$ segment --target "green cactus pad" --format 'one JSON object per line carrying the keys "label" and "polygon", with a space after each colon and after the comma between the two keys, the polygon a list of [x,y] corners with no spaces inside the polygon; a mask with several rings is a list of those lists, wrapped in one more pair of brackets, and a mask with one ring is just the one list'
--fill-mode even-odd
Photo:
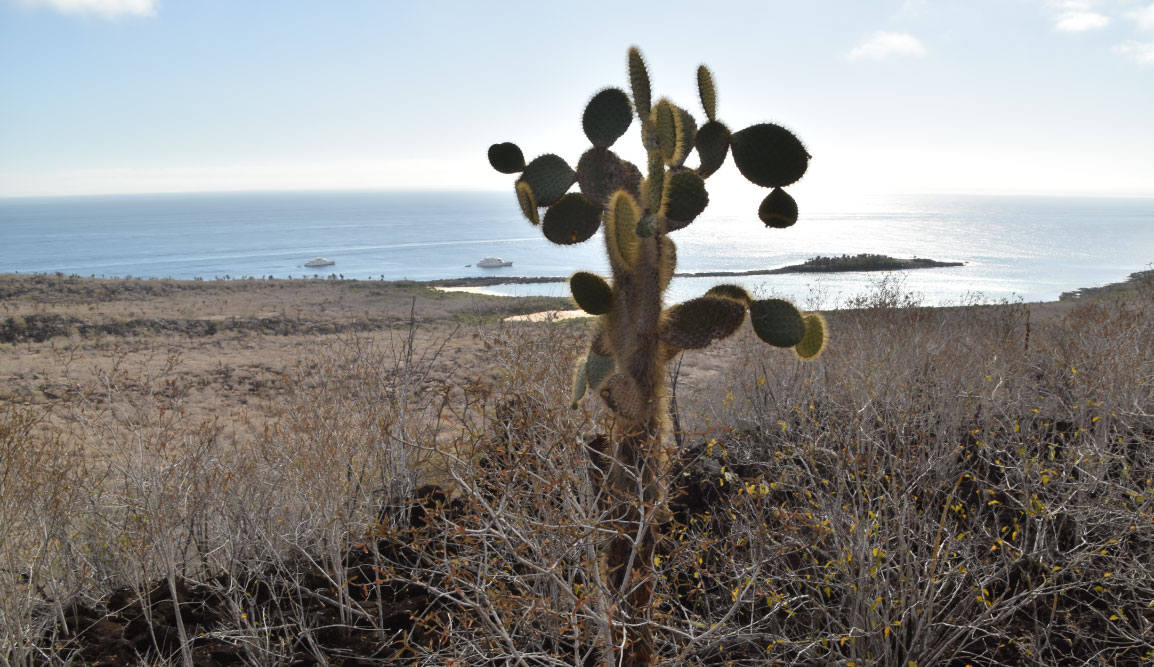
{"label": "green cactus pad", "polygon": [[666,176],[665,163],[659,151],[654,151],[649,155],[648,172],[648,178],[642,183],[642,202],[648,210],[655,211],[659,210],[664,192],[664,185]]}
{"label": "green cactus pad", "polygon": [[805,324],[801,314],[792,303],[779,299],[753,301],[749,307],[754,332],[765,342],[776,347],[788,348],[793,347],[802,341],[805,330]]}
{"label": "green cactus pad", "polygon": [[618,191],[611,198],[605,218],[606,225],[605,238],[611,262],[616,267],[627,270],[632,268],[636,260],[638,249],[638,239],[636,230],[640,217],[640,209],[633,197],[628,192]]}
{"label": "green cactus pad", "polygon": [[546,154],[536,158],[526,166],[521,179],[529,185],[538,206],[552,206],[562,197],[575,181],[575,173],[562,158],[553,154]]}
{"label": "green cactus pad", "polygon": [[547,239],[556,244],[569,245],[583,242],[594,236],[600,225],[601,207],[579,193],[567,193],[558,201],[547,209],[543,222],[543,232]]}
{"label": "green cactus pad", "polygon": [[586,106],[582,120],[584,132],[595,147],[607,148],[623,135],[631,124],[633,116],[632,107],[625,92],[617,88],[608,88],[597,93]]}
{"label": "green cactus pad", "polygon": [[704,296],[677,305],[667,310],[658,331],[658,336],[661,341],[681,349],[698,349],[706,347],[712,342],[732,335],[742,325],[746,309],[744,305],[733,300],[714,296]]}
{"label": "green cactus pad", "polygon": [[491,145],[488,151],[488,158],[493,168],[502,173],[509,174],[521,172],[526,166],[522,150],[515,144],[507,142]]}
{"label": "green cactus pad", "polygon": [[640,118],[647,118],[651,110],[651,92],[650,81],[645,63],[640,50],[636,47],[631,47],[628,52],[628,68],[634,105]]}
{"label": "green cactus pad", "polygon": [[705,209],[709,202],[709,198],[703,179],[693,171],[682,171],[673,174],[668,178],[662,205],[662,214],[668,221],[668,231],[672,232],[686,227]]}
{"label": "green cactus pad", "polygon": [[577,409],[580,401],[586,393],[587,389],[586,363],[577,363],[574,373],[573,388],[571,396],[571,409]]}
{"label": "green cactus pad", "polygon": [[811,361],[820,356],[827,346],[828,340],[827,334],[828,326],[823,316],[818,313],[809,313],[804,316],[805,330],[802,340],[793,349],[800,360]]}
{"label": "green cactus pad", "polygon": [[806,172],[810,156],[798,138],[789,130],[774,124],[765,123],[752,126],[733,134],[731,140],[734,160],[743,176],[755,184],[764,187],[783,187],[798,181]]}
{"label": "green cactus pad", "polygon": [[696,136],[698,130],[696,120],[688,111],[679,108],[680,122],[678,141],[678,151],[674,157],[672,164],[679,167],[684,163],[693,149]]}
{"label": "green cactus pad", "polygon": [[648,214],[641,218],[636,227],[636,236],[643,238],[653,237],[657,232],[659,221],[658,215],[653,214]]}
{"label": "green cactus pad", "polygon": [[647,401],[634,380],[628,375],[621,373],[617,373],[610,378],[600,392],[603,399],[609,408],[620,416],[628,420],[640,420],[646,415]]}
{"label": "green cactus pad", "polygon": [[697,71],[697,78],[699,95],[704,112],[709,121],[716,121],[716,91],[710,71],[705,65],[700,65]]}
{"label": "green cactus pad", "polygon": [[728,128],[722,123],[718,121],[709,121],[697,131],[694,144],[700,159],[700,166],[697,173],[703,178],[707,178],[721,168],[729,152],[731,134]]}
{"label": "green cactus pad", "polygon": [[774,188],[764,199],[760,205],[758,211],[759,218],[769,227],[782,229],[787,228],[795,224],[798,218],[798,207],[794,198],[780,188]]}
{"label": "green cactus pad", "polygon": [[601,387],[614,372],[615,368],[615,362],[612,357],[604,356],[591,351],[588,356],[585,366],[585,372],[587,384],[589,388],[595,391]]}
{"label": "green cactus pad", "polygon": [[578,306],[587,313],[594,315],[602,315],[608,313],[611,307],[612,299],[612,289],[602,277],[589,272],[576,272],[569,280],[572,295]]}
{"label": "green cactus pad", "polygon": [[641,171],[636,165],[621,159],[609,149],[594,147],[583,154],[578,162],[576,174],[577,181],[582,193],[591,200],[604,207],[608,205],[609,197],[618,190],[627,190],[636,197],[640,196]]}
{"label": "green cactus pad", "polygon": [[540,220],[536,202],[531,187],[522,180],[518,180],[515,184],[515,189],[519,205],[523,214],[532,224],[536,225],[540,224]]}
{"label": "green cactus pad", "polygon": [[727,298],[737,301],[748,307],[753,301],[751,295],[743,287],[733,284],[721,284],[713,287],[707,291],[706,296],[713,296]]}
{"label": "green cactus pad", "polygon": [[678,141],[680,136],[679,127],[681,123],[680,110],[666,98],[661,98],[654,106],[651,112],[651,121],[656,137],[659,152],[665,162],[669,163],[673,162],[678,153]]}

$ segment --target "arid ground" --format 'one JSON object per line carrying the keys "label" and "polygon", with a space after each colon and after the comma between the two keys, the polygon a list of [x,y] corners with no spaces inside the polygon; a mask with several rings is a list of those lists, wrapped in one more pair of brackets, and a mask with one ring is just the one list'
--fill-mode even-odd
{"label": "arid ground", "polygon": [[[612,619],[597,560],[604,538],[591,447],[611,424],[597,397],[570,408],[571,370],[588,346],[587,320],[515,321],[514,316],[573,307],[567,299],[510,298],[438,291],[419,284],[342,281],[231,281],[106,280],[12,275],[0,277],[0,590],[0,662],[15,664],[453,664],[597,662]],[[1145,287],[1057,303],[924,308],[895,281],[886,281],[827,315],[832,341],[822,358],[806,364],[758,342],[746,326],[729,339],[676,360],[676,444],[668,466],[669,513],[653,516],[661,538],[652,626],[667,664],[983,664],[1018,665],[1151,664],[1154,639],[1154,293]]]}
{"label": "arid ground", "polygon": [[[151,369],[180,390],[182,407],[192,415],[224,418],[250,412],[252,400],[278,390],[279,378],[311,350],[354,333],[372,334],[398,351],[412,330],[418,355],[438,352],[430,380],[464,382],[495,373],[477,331],[504,321],[551,321],[572,331],[577,341],[586,327],[581,319],[562,324],[558,321],[574,308],[570,299],[539,297],[499,297],[471,291],[447,291],[412,282],[308,280],[240,281],[112,280],[45,275],[0,275],[0,400],[32,404],[67,402],[70,394],[98,392],[112,369]],[[681,367],[683,387],[689,388],[716,376],[727,351],[721,346],[687,355]]]}

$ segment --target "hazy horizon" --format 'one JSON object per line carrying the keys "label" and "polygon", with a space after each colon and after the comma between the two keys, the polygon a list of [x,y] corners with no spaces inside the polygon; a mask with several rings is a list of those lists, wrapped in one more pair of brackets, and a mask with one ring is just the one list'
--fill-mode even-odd
{"label": "hazy horizon", "polygon": [[[482,6],[464,2],[413,4],[359,0],[321,5],[254,0],[0,0],[0,197],[276,191],[511,191],[510,178],[492,171],[484,155],[491,142],[514,141],[530,156],[553,151],[573,164],[587,145],[579,121],[587,98],[607,85],[628,89],[625,50],[636,43],[647,56],[656,96],[666,95],[701,118],[694,85],[697,64],[708,64],[719,86],[719,117],[735,130],[765,120],[793,128],[814,155],[808,176],[792,189],[801,201],[864,194],[1154,197],[1154,2],[1147,0],[902,1],[808,5],[725,1],[691,15],[689,5],[592,3],[577,13],[521,1]],[[758,195],[729,164],[709,182],[714,200]],[[614,149],[637,162],[641,157],[636,123]]]}

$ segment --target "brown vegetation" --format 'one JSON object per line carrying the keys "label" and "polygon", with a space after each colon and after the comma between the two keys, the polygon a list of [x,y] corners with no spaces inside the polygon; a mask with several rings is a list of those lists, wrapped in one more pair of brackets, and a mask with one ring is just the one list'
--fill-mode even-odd
{"label": "brown vegetation", "polygon": [[[599,555],[608,536],[586,447],[610,426],[602,409],[570,410],[566,394],[573,357],[583,352],[587,324],[501,324],[468,295],[459,311],[424,316],[447,302],[434,297],[394,301],[395,320],[327,334],[232,331],[197,336],[150,333],[63,336],[0,347],[0,544],[0,661],[15,664],[597,664],[612,630]],[[686,353],[677,385],[681,445],[657,535],[654,636],[666,664],[1143,665],[1154,657],[1154,294],[1064,306],[1007,304],[932,310],[883,283],[848,309],[827,313],[836,337],[822,359],[807,365],[785,362],[742,334],[709,353]],[[176,287],[155,299],[94,301],[93,321],[121,308],[165,319],[182,307],[243,317],[255,312],[242,285],[208,284],[214,295]],[[364,305],[352,285],[311,282],[258,290],[297,295],[305,312],[345,301],[349,319]],[[68,308],[46,287],[43,311],[81,318],[81,296]],[[10,317],[38,312],[32,297],[5,297]],[[101,281],[78,290],[121,291]]]}

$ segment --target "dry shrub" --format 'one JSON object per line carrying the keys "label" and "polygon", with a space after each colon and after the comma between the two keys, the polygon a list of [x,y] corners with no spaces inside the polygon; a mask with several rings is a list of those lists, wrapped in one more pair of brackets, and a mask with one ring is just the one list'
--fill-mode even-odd
{"label": "dry shrub", "polygon": [[[284,391],[250,425],[190,420],[184,406],[187,388],[179,375],[180,357],[163,355],[133,363],[121,354],[108,370],[99,368],[100,390],[71,390],[72,402],[59,406],[50,426],[42,416],[6,404],[0,422],[4,469],[0,516],[4,539],[0,647],[6,663],[27,664],[38,652],[66,661],[83,647],[66,641],[100,622],[79,608],[117,614],[141,599],[156,599],[156,583],[173,592],[199,586],[214,592],[230,620],[228,629],[217,628],[214,638],[241,647],[258,662],[283,653],[287,635],[268,632],[254,611],[253,584],[274,581],[287,592],[311,562],[333,575],[340,590],[344,553],[385,508],[401,506],[409,498],[423,461],[409,443],[435,439],[444,422],[428,412],[431,402],[422,398],[437,351],[415,350],[412,336],[345,336],[308,348],[282,380]],[[153,635],[123,655],[161,650],[167,639]],[[191,632],[175,615],[182,658],[190,658]],[[153,603],[142,608],[152,625]]]}
{"label": "dry shrub", "polygon": [[28,664],[44,657],[46,649],[40,641],[45,632],[57,618],[53,609],[42,604],[45,599],[56,600],[66,599],[79,593],[78,577],[58,556],[69,547],[72,515],[87,493],[85,478],[88,470],[78,450],[44,428],[48,415],[44,409],[25,407],[6,401],[0,403],[0,546],[0,640],[0,662],[17,665]]}
{"label": "dry shrub", "polygon": [[760,526],[742,511],[724,543],[733,555],[733,536],[744,536],[761,556],[744,558],[744,569],[758,567],[746,630],[763,638],[768,655],[790,664],[1090,664],[1147,664],[1154,656],[1154,585],[1150,557],[1154,536],[1154,325],[1150,302],[1135,300],[1083,304],[1064,315],[1030,323],[1030,306],[1018,303],[926,310],[911,300],[894,309],[892,295],[881,294],[879,308],[867,297],[855,303],[859,308],[829,314],[836,339],[822,359],[811,365],[768,366],[751,345],[735,364],[731,399],[716,401],[711,423],[747,425],[719,439],[749,480],[768,484],[757,500],[772,505],[772,516]]}
{"label": "dry shrub", "polygon": [[[706,386],[681,387],[682,422],[694,425],[668,481],[672,496],[640,513],[657,531],[654,634],[667,664],[1138,665],[1154,660],[1154,449],[1154,312],[1148,299],[1086,304],[1047,319],[1020,302],[929,310],[891,284],[829,315],[834,342],[821,360],[801,366],[739,337],[728,374]],[[31,498],[39,481],[4,487],[3,519],[33,506],[22,524],[0,524],[27,541],[5,565],[52,583],[43,593],[8,578],[3,619],[8,662],[31,662],[36,651],[65,662],[69,656],[68,595],[114,613],[110,600],[147,599],[160,616],[166,592],[205,591],[216,616],[151,652],[187,663],[214,646],[255,665],[359,658],[371,664],[596,664],[610,656],[612,590],[602,561],[605,545],[614,538],[589,444],[610,428],[605,410],[568,408],[571,363],[587,344],[582,324],[486,326],[475,334],[485,346],[486,374],[466,378],[438,361],[446,339],[356,335],[308,348],[284,379],[283,392],[252,431],[185,422],[172,372],[122,368],[109,375],[105,392],[72,415],[69,442],[84,442],[86,458],[73,458],[68,447],[19,449],[37,415],[5,412],[7,460],[23,462],[17,480],[48,476],[69,493],[39,505],[15,499]],[[96,598],[114,586],[128,586],[130,596]]]}

